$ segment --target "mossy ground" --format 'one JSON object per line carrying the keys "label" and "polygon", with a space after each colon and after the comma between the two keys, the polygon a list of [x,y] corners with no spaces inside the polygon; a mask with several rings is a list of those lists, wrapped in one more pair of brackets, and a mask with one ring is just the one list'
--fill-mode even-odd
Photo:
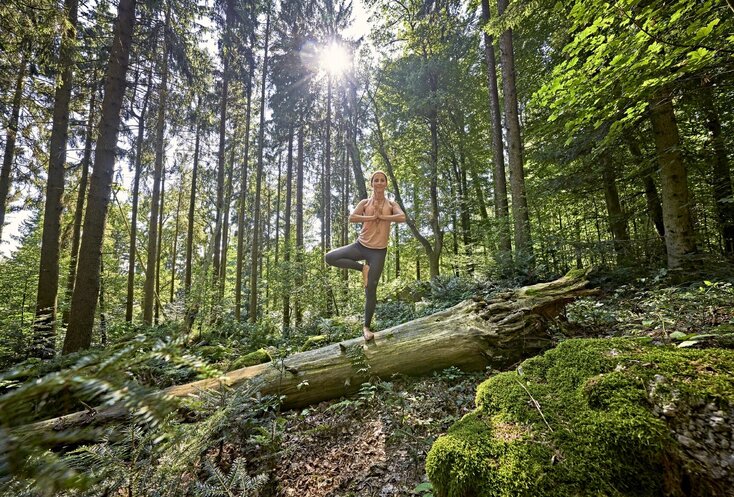
{"label": "mossy ground", "polygon": [[543,355],[527,360],[515,371],[498,374],[480,385],[477,392],[477,409],[457,423],[446,434],[435,442],[426,462],[427,471],[438,496],[462,497],[475,496],[576,496],[580,495],[627,496],[677,495],[681,474],[667,470],[679,453],[674,436],[658,406],[715,404],[720,408],[734,405],[734,351],[721,349],[685,350],[669,346],[654,345],[650,339],[615,338],[569,340]]}

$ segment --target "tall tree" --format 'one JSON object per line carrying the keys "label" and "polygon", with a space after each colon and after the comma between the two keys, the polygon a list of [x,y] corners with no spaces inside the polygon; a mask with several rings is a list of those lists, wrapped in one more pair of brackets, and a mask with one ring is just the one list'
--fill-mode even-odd
{"label": "tall tree", "polygon": [[[505,108],[505,122],[507,129],[508,152],[514,228],[515,248],[520,264],[525,265],[531,261],[533,253],[528,206],[526,194],[524,164],[522,153],[522,143],[516,86],[516,76],[512,29],[508,28],[500,36],[500,46],[504,104]],[[508,0],[498,0],[498,15],[503,15],[508,5]]]}
{"label": "tall tree", "polygon": [[249,309],[249,321],[255,323],[257,319],[258,293],[258,269],[260,241],[261,194],[263,167],[265,121],[266,89],[268,66],[268,49],[270,30],[270,11],[268,7],[266,15],[265,37],[263,51],[263,60],[261,80],[260,109],[260,114],[258,136],[258,157],[256,170],[253,224],[253,234],[251,252],[250,292]]}
{"label": "tall tree", "polygon": [[155,148],[155,158],[153,176],[153,186],[151,198],[151,206],[148,230],[147,255],[144,289],[143,310],[143,322],[149,325],[153,324],[154,300],[158,298],[155,288],[158,247],[158,235],[159,211],[161,207],[161,183],[164,165],[165,132],[168,97],[168,90],[170,44],[169,33],[171,18],[171,0],[168,0],[166,7],[162,40],[163,45],[162,56],[159,62],[159,71],[161,75],[161,80],[159,89],[155,136],[154,140]]}
{"label": "tall tree", "polygon": [[64,325],[68,324],[69,314],[69,304],[73,291],[77,267],[77,262],[80,242],[85,200],[87,195],[88,183],[88,172],[91,161],[94,133],[94,128],[96,119],[97,95],[97,71],[95,70],[92,77],[86,135],[83,156],[80,166],[81,172],[80,180],[78,186],[76,205],[74,213],[74,218],[72,240],[65,297],[66,305],[62,319]]}
{"label": "tall tree", "polygon": [[138,118],[138,125],[136,141],[136,147],[134,163],[134,173],[132,189],[132,205],[131,220],[129,238],[129,251],[126,308],[126,314],[125,318],[127,322],[132,322],[133,318],[135,277],[135,269],[137,254],[137,224],[139,200],[140,181],[142,170],[142,164],[145,123],[149,99],[153,88],[151,71],[148,72],[147,86]]}
{"label": "tall tree", "polygon": [[19,118],[23,94],[24,84],[28,67],[28,56],[24,49],[20,56],[20,62],[14,88],[12,106],[10,112],[10,117],[6,126],[6,137],[2,168],[0,172],[0,238],[4,227],[8,196],[10,191],[11,175],[14,160]]}
{"label": "tall tree", "polygon": [[66,354],[86,348],[91,344],[92,330],[100,286],[101,252],[108,208],[109,204],[120,120],[120,111],[125,90],[130,48],[135,20],[136,0],[119,0],[118,10],[105,80],[105,88],[93,170],[90,185],[87,209],[85,215],[76,282],[72,298],[70,318],[62,352]]}
{"label": "tall tree", "polygon": [[693,226],[691,218],[687,177],[687,169],[684,163],[680,148],[680,139],[672,103],[672,93],[663,91],[650,101],[650,116],[660,169],[662,193],[662,202],[668,265],[670,269],[684,269],[696,264],[692,257],[697,251]]}
{"label": "tall tree", "polygon": [[241,318],[242,298],[242,289],[243,273],[245,250],[244,237],[246,226],[245,220],[246,206],[246,200],[248,187],[247,180],[249,163],[250,137],[251,104],[252,96],[252,78],[253,66],[250,64],[246,80],[246,108],[244,144],[244,156],[240,173],[240,184],[238,208],[238,227],[237,250],[236,272],[235,279],[235,319],[239,320]]}
{"label": "tall tree", "polygon": [[[495,216],[498,221],[498,237],[500,253],[500,259],[507,263],[512,261],[512,249],[510,235],[510,223],[506,181],[504,151],[500,105],[495,58],[494,39],[487,32],[483,31],[484,52],[487,69],[487,78],[489,94],[489,106],[492,129],[493,176]],[[490,20],[489,0],[481,0],[482,19],[485,24]]]}

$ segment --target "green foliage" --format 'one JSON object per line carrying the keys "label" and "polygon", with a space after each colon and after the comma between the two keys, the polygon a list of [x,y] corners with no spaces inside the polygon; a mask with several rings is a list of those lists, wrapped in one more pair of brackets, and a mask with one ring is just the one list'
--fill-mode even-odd
{"label": "green foliage", "polygon": [[264,486],[268,479],[267,475],[261,474],[252,477],[247,472],[246,462],[244,458],[238,458],[233,463],[228,473],[225,473],[209,461],[206,462],[206,468],[210,475],[206,481],[197,483],[194,491],[196,496],[207,497],[225,497],[235,495],[240,495],[244,497],[248,497],[258,495],[258,491]]}

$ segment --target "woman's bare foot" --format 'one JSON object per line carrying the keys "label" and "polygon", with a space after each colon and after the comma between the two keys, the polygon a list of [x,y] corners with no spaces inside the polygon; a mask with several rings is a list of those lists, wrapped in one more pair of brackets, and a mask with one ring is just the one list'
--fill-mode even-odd
{"label": "woman's bare foot", "polygon": [[366,288],[368,284],[369,266],[370,265],[364,264],[362,269],[363,285]]}
{"label": "woman's bare foot", "polygon": [[371,332],[369,328],[365,326],[364,328],[363,326],[363,336],[365,340],[366,341],[370,341],[374,339],[375,333]]}

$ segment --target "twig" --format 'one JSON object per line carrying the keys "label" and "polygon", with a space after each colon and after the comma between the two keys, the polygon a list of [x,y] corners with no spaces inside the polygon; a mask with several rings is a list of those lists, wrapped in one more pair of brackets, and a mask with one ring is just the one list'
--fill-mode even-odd
{"label": "twig", "polygon": [[516,378],[517,383],[524,389],[530,398],[534,406],[541,416],[546,425],[551,432],[553,432],[553,430],[547,421],[542,411],[539,403],[532,395],[523,383]]}

